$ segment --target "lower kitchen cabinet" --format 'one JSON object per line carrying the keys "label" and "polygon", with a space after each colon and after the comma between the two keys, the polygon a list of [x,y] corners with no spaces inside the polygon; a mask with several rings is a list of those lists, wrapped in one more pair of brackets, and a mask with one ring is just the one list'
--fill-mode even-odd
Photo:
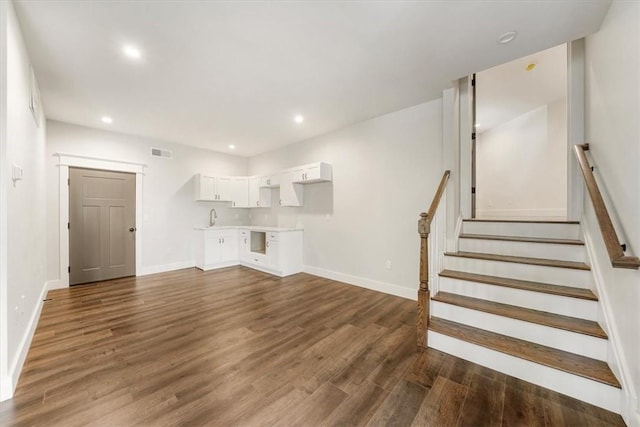
{"label": "lower kitchen cabinet", "polygon": [[238,264],[238,229],[224,229],[220,230],[212,229],[207,230],[202,230],[196,241],[195,262],[196,267],[205,270],[230,266]]}
{"label": "lower kitchen cabinet", "polygon": [[301,272],[303,268],[303,231],[294,229],[281,229],[275,232],[273,227],[231,227],[222,229],[210,228],[199,229],[196,244],[196,267],[205,270],[226,267],[238,264],[282,277]]}

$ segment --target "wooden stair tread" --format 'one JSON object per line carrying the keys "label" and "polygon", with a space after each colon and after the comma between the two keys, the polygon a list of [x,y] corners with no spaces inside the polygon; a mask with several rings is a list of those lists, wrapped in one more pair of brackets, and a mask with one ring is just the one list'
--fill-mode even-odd
{"label": "wooden stair tread", "polygon": [[445,252],[445,256],[452,256],[477,259],[515,263],[552,267],[585,270],[590,270],[590,267],[586,264],[582,262],[569,261],[549,259],[525,257],[505,255],[479,253],[473,252],[462,252]]}
{"label": "wooden stair tread", "polygon": [[439,318],[431,317],[429,324],[429,330],[513,356],[595,381],[621,389],[620,383],[610,369],[606,362],[597,360],[545,346],[506,336]]}
{"label": "wooden stair tread", "polygon": [[566,245],[585,245],[582,241],[574,239],[567,239],[545,238],[535,237],[513,236],[492,235],[476,234],[461,234],[459,238],[488,240],[507,241],[519,242],[536,243],[565,244]]}
{"label": "wooden stair tread", "polygon": [[579,224],[579,221],[565,221],[543,220],[530,220],[508,219],[479,219],[476,218],[472,219],[466,219],[462,222],[485,222],[518,223],[541,224]]}
{"label": "wooden stair tread", "polygon": [[597,297],[592,291],[588,289],[537,282],[493,276],[464,272],[453,270],[443,270],[440,274],[441,277],[446,277],[450,278],[475,282],[524,290],[544,293],[561,296],[597,301]]}
{"label": "wooden stair tread", "polygon": [[607,335],[602,329],[597,322],[566,316],[510,305],[480,299],[444,292],[440,292],[432,298],[433,300],[466,308],[501,316],[538,324],[600,338],[606,339]]}

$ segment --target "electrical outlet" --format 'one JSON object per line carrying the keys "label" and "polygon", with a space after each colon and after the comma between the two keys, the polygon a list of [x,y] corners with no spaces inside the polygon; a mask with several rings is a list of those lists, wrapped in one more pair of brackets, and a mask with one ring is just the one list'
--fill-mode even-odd
{"label": "electrical outlet", "polygon": [[392,268],[392,261],[390,260],[386,260],[385,267],[387,270],[391,270]]}

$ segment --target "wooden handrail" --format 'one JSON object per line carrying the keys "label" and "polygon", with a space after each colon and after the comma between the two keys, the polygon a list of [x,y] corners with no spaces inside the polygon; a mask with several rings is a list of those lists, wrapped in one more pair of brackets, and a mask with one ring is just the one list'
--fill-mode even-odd
{"label": "wooden handrail", "polygon": [[418,291],[418,308],[417,331],[417,344],[420,349],[427,347],[427,333],[429,318],[429,300],[430,298],[429,291],[428,239],[431,222],[435,215],[441,199],[443,195],[450,176],[450,170],[446,170],[443,175],[438,188],[430,205],[428,212],[420,214],[418,226],[421,241],[420,254],[420,287]]}
{"label": "wooden handrail", "polygon": [[623,248],[616,233],[612,222],[603,199],[596,182],[590,165],[585,153],[589,148],[589,144],[577,144],[574,148],[581,170],[585,180],[585,184],[593,204],[596,216],[612,266],[616,268],[621,268],[636,269],[640,268],[640,258],[624,255]]}

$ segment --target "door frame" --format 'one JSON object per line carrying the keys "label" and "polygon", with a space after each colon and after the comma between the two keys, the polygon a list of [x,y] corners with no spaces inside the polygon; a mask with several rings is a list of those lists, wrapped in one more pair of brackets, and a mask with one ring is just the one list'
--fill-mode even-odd
{"label": "door frame", "polygon": [[144,174],[144,169],[148,165],[140,163],[63,153],[54,153],[58,158],[59,178],[59,259],[60,279],[56,286],[50,286],[49,289],[69,287],[69,275],[68,271],[69,261],[69,232],[68,228],[69,216],[69,189],[68,185],[69,175],[69,167],[104,170],[108,171],[134,173],[136,190],[135,201],[135,225],[137,232],[135,243],[135,276],[141,275],[142,267],[142,241],[141,236],[143,229],[142,187]]}

